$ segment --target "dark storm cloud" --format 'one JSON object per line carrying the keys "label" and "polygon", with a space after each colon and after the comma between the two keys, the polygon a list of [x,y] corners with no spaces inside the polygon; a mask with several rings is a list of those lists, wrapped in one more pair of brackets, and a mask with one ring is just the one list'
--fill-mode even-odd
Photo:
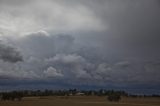
{"label": "dark storm cloud", "polygon": [[[160,33],[159,29],[160,25],[160,10],[159,5],[156,0],[143,0],[139,1],[133,0],[119,0],[121,1],[114,0],[108,1],[97,1],[84,3],[84,5],[86,5],[91,9],[92,9],[98,18],[104,23],[108,26],[106,30],[107,31],[96,32],[92,31],[88,32],[79,32],[81,33],[79,38],[80,38],[84,45],[93,45],[98,47],[96,48],[102,56],[106,58],[105,60],[108,61],[117,61],[122,60],[129,59],[129,61],[136,60],[136,61],[157,60],[159,59],[160,48],[159,47]],[[85,37],[81,36],[85,35]]]}
{"label": "dark storm cloud", "polygon": [[[143,0],[139,1],[135,0],[72,0],[65,1],[53,0],[39,1],[41,0],[29,1],[24,0],[18,3],[18,0],[12,1],[7,1],[1,0],[0,2],[2,14],[0,14],[0,34],[6,34],[6,38],[13,42],[20,50],[24,57],[24,61],[11,66],[11,68],[5,68],[9,65],[0,60],[1,65],[0,75],[5,76],[12,76],[24,78],[39,79],[55,81],[69,81],[65,83],[73,84],[104,85],[107,83],[111,83],[117,85],[122,84],[126,85],[133,84],[147,84],[151,83],[158,84],[160,83],[159,78],[160,74],[159,70],[160,50],[159,46],[160,44],[160,6],[157,0]],[[2,52],[3,56],[3,60],[7,61],[16,62],[16,60],[20,55],[17,51],[11,47],[5,46],[5,49],[0,46],[0,50],[6,52]],[[18,74],[13,73],[12,69],[17,73]],[[11,25],[13,27],[7,27]],[[9,55],[11,59],[9,61]],[[17,36],[12,36],[13,34]]]}
{"label": "dark storm cloud", "polygon": [[27,53],[31,53],[31,55],[39,57],[39,58],[50,57],[57,54],[58,53],[69,53],[73,52],[74,40],[76,38],[72,37],[74,36],[62,34],[54,35],[47,33],[49,32],[43,31],[39,31],[37,32],[31,33],[27,35],[28,36],[22,38],[21,40],[17,41],[18,45],[20,45],[24,52],[25,51]]}
{"label": "dark storm cloud", "polygon": [[[80,84],[98,85],[102,85],[106,82],[111,83],[111,82],[115,84],[120,83],[140,83],[140,84],[148,82],[155,82],[159,83],[158,77],[154,77],[154,73],[157,73],[157,76],[159,76],[159,72],[156,70],[160,69],[153,66],[153,65],[149,66],[147,66],[156,60],[149,60],[152,62],[148,63],[147,64],[148,61],[141,59],[143,58],[136,59],[138,58],[132,57],[131,59],[128,57],[119,57],[117,60],[117,57],[114,57],[114,53],[112,58],[108,58],[109,54],[106,57],[103,53],[101,54],[99,50],[93,46],[89,45],[84,46],[80,44],[75,41],[74,35],[51,35],[52,33],[51,34],[44,31],[40,31],[40,32],[31,33],[31,34],[23,38],[23,40],[21,39],[18,45],[22,45],[21,46],[20,48],[24,48],[25,50],[21,49],[25,55],[25,61],[27,61],[22,64],[23,69],[29,70],[33,70],[30,73],[26,74],[27,76],[33,73],[37,76],[35,78],[41,78],[53,80],[57,80],[61,79],[61,81],[66,80],[67,78],[68,82],[65,83],[69,83],[76,84],[77,82]],[[156,71],[147,71],[151,69]],[[27,54],[31,54],[29,55],[27,57]]]}
{"label": "dark storm cloud", "polygon": [[4,61],[11,62],[15,63],[16,62],[24,60],[23,59],[19,51],[18,51],[14,48],[8,45],[4,44],[0,42],[0,59],[2,59]]}
{"label": "dark storm cloud", "polygon": [[160,31],[159,29],[160,25],[160,9],[158,4],[157,6],[157,0],[143,0],[139,1],[133,0],[124,0],[118,1],[115,0],[111,1],[106,1],[106,7],[103,6],[102,8],[98,9],[96,13],[102,18],[103,22],[105,22],[109,25],[109,29],[105,32],[109,32],[103,37],[106,43],[109,42],[107,39],[111,39],[115,41],[115,45],[120,47],[121,45],[123,50],[128,49],[128,51],[136,50],[141,51],[145,50],[149,52],[152,51],[155,53],[157,53],[152,50],[156,50],[159,49]]}

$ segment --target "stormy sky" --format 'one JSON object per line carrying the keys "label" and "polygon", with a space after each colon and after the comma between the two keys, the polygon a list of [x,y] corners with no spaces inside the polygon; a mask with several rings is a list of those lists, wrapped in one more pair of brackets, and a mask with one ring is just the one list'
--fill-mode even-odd
{"label": "stormy sky", "polygon": [[51,88],[79,86],[103,87],[143,89],[150,89],[155,90],[160,89],[160,79],[159,81],[160,75],[160,0],[0,0],[0,89],[13,88],[25,87],[29,88],[36,84],[43,88],[50,86]]}

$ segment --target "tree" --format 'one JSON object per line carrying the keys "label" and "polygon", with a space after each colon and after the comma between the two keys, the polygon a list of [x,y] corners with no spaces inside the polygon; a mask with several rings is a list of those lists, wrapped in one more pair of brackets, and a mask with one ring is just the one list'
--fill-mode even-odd
{"label": "tree", "polygon": [[118,102],[121,98],[121,95],[118,93],[114,92],[110,94],[109,94],[107,99],[110,101]]}

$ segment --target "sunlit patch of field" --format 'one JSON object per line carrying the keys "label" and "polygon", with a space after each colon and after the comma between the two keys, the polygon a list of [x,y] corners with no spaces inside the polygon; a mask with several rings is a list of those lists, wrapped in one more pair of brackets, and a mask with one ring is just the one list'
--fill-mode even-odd
{"label": "sunlit patch of field", "polygon": [[62,96],[64,97],[58,96],[50,96],[48,97],[26,97],[21,100],[23,101],[0,101],[0,106],[160,106],[160,98],[154,98],[150,97],[146,98],[133,98],[127,97],[129,98],[123,97],[120,102],[111,102],[107,101],[106,97],[90,96]]}

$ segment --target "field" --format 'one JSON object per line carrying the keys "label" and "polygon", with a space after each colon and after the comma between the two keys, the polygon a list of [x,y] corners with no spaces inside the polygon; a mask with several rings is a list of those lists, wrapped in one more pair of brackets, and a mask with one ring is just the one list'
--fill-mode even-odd
{"label": "field", "polygon": [[63,97],[59,97],[53,96],[55,97],[26,97],[21,100],[23,101],[0,101],[0,106],[160,106],[160,98],[154,98],[150,97],[146,98],[133,98],[127,97],[129,98],[123,97],[120,102],[111,102],[107,101],[106,97],[90,96],[75,96]]}

